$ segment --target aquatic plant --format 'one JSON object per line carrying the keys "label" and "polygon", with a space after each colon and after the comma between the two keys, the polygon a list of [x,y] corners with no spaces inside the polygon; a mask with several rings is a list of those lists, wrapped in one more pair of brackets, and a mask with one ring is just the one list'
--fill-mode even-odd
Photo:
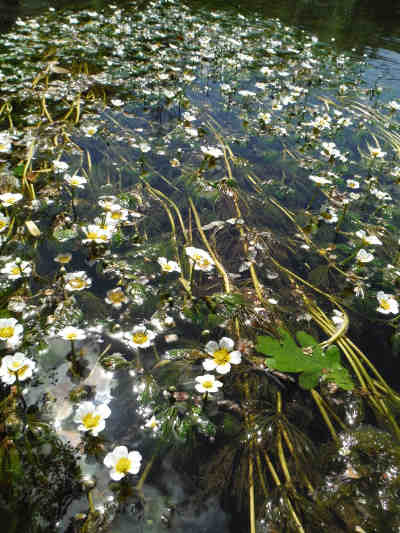
{"label": "aquatic plant", "polygon": [[[219,497],[243,531],[306,531],[385,530],[385,510],[390,507],[390,527],[396,528],[394,505],[398,466],[400,397],[381,374],[376,354],[361,350],[363,324],[377,324],[398,339],[399,239],[397,201],[399,129],[396,103],[381,103],[360,80],[363,61],[355,61],[312,36],[274,21],[227,11],[195,12],[173,1],[158,0],[142,6],[109,7],[99,14],[89,11],[46,16],[44,25],[35,19],[17,20],[17,30],[1,38],[0,139],[1,164],[0,271],[1,411],[5,422],[0,428],[1,481],[16,531],[24,526],[17,518],[22,505],[30,511],[32,531],[107,531],[121,510],[131,520],[146,520],[147,487],[156,487],[166,462],[177,463],[192,479],[196,497]],[[131,518],[129,504],[144,510]],[[54,48],[48,48],[48,34],[54,35]],[[377,446],[380,467],[374,470]]]}

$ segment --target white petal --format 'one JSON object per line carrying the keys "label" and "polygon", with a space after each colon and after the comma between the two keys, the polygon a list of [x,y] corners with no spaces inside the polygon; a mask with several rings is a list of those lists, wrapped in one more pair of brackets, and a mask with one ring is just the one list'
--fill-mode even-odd
{"label": "white petal", "polygon": [[96,411],[103,419],[108,418],[111,414],[111,409],[106,404],[102,404],[96,407]]}
{"label": "white petal", "polygon": [[216,371],[221,374],[226,374],[230,371],[231,367],[230,363],[226,363],[222,365],[218,365],[216,368]]}
{"label": "white petal", "polygon": [[196,390],[201,393],[205,392],[205,390],[203,386],[199,383],[200,384],[196,384],[195,387]]}
{"label": "white petal", "polygon": [[219,350],[219,346],[217,342],[213,341],[209,341],[206,345],[205,347],[205,351],[211,355],[213,355],[215,351]]}
{"label": "white petal", "polygon": [[128,471],[129,473],[133,474],[137,474],[139,472],[141,464],[139,463],[141,462],[132,462],[131,467]]}
{"label": "white petal", "polygon": [[116,463],[116,459],[113,453],[114,452],[111,452],[107,454],[104,459],[103,462],[106,466],[110,468],[114,467],[115,463]]}
{"label": "white petal", "polygon": [[114,470],[113,469],[110,473],[110,476],[112,480],[118,481],[122,479],[125,475],[124,473],[120,473]]}
{"label": "white petal", "polygon": [[241,352],[239,351],[234,351],[229,354],[230,356],[230,362],[233,364],[237,364],[241,363]]}
{"label": "white petal", "polygon": [[227,337],[223,337],[220,341],[219,343],[219,347],[222,348],[224,348],[229,352],[233,349],[234,345],[234,341],[231,339]]}
{"label": "white petal", "polygon": [[128,455],[128,450],[126,446],[117,446],[113,451],[114,456],[118,459],[119,459],[122,457],[127,457]]}
{"label": "white petal", "polygon": [[208,371],[210,371],[214,370],[217,366],[217,365],[213,359],[209,358],[202,362],[203,368]]}
{"label": "white petal", "polygon": [[128,457],[131,461],[136,462],[140,461],[142,460],[142,456],[139,451],[134,450],[136,451],[129,452]]}

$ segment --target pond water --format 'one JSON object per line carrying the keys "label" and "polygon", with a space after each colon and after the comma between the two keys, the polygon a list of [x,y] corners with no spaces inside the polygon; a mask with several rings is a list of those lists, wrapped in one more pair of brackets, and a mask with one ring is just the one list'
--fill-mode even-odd
{"label": "pond water", "polygon": [[0,65],[0,298],[1,386],[0,465],[0,516],[8,532],[152,532],[156,531],[249,533],[283,531],[400,532],[399,493],[400,446],[399,345],[400,212],[399,205],[400,162],[398,10],[387,2],[312,2],[226,3],[180,2],[175,0],[50,2],[22,2],[12,9],[1,7]]}

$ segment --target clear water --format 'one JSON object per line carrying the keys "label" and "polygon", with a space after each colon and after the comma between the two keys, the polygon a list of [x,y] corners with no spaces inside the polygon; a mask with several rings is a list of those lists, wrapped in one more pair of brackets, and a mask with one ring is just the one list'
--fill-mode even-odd
{"label": "clear water", "polygon": [[[281,480],[286,479],[274,437],[277,397],[283,396],[290,437],[301,452],[301,463],[325,508],[309,511],[313,501],[294,461],[289,461],[301,501],[295,507],[308,529],[398,531],[397,494],[398,450],[386,423],[363,409],[362,391],[348,392],[342,368],[320,367],[341,390],[325,391],[327,399],[347,424],[336,449],[306,389],[295,385],[298,371],[271,373],[253,347],[259,335],[275,335],[281,319],[323,341],[325,334],[309,321],[300,293],[271,259],[339,299],[351,312],[351,334],[397,390],[399,381],[394,373],[396,325],[377,313],[377,291],[396,292],[398,227],[397,154],[378,127],[381,122],[394,135],[400,130],[388,103],[396,98],[396,28],[391,19],[372,17],[368,6],[316,4],[312,13],[307,3],[286,3],[226,9],[161,1],[103,8],[98,2],[68,3],[49,12],[47,3],[20,3],[15,26],[5,25],[1,46],[2,100],[12,102],[16,131],[12,140],[14,151],[2,161],[3,191],[18,189],[28,149],[34,146],[34,158],[27,174],[39,200],[7,210],[21,229],[2,244],[2,299],[15,301],[1,312],[24,323],[23,349],[39,369],[22,394],[33,416],[38,411],[51,430],[31,430],[32,421],[20,418],[29,432],[12,420],[6,424],[27,473],[21,473],[18,460],[5,468],[5,486],[12,510],[2,509],[9,531],[160,531],[168,527],[180,532],[248,531],[248,496],[242,478],[248,477],[249,442],[270,452]],[[225,377],[223,391],[205,398],[195,392],[195,378],[202,374],[207,342],[234,335],[244,360]],[[296,530],[285,489],[276,484],[262,457],[268,488],[267,497],[260,482],[256,488],[257,531]],[[186,249],[189,244],[205,249],[187,198],[193,198],[205,233],[230,276],[234,295],[228,296],[215,267],[206,272],[191,271]],[[112,485],[103,458],[118,444],[142,453],[141,472]],[[81,402],[109,405],[112,412],[98,438],[81,431],[75,418]],[[103,201],[110,195],[122,222],[101,242],[87,242],[90,223],[103,224],[108,215]],[[383,239],[370,268],[353,256],[364,245],[354,232],[363,228]],[[86,272],[91,281],[86,291],[69,291],[65,271],[53,259],[62,253],[72,253],[66,272]],[[15,254],[35,265],[35,274],[16,282],[5,270]],[[87,177],[85,187],[72,189],[53,161],[69,164],[69,172]],[[153,348],[134,345],[135,326],[144,325],[156,334]],[[86,338],[73,344],[60,338],[60,330],[70,324],[85,330]],[[180,261],[184,274],[161,272],[159,257]],[[251,263],[256,266],[263,293],[262,302],[248,274]],[[122,286],[127,302],[111,306],[109,291]],[[346,271],[348,277],[326,269],[325,256]],[[380,122],[369,120],[361,106],[384,114]],[[23,504],[30,506],[31,519],[26,523],[17,516]],[[380,142],[387,154],[384,162],[370,152]],[[330,181],[321,192],[309,175]],[[362,192],[361,201],[351,196],[353,178]],[[175,219],[178,254],[171,236],[171,217]],[[74,455],[84,477],[83,485],[73,470]],[[148,466],[149,472],[141,491],[136,485]],[[343,226],[331,224],[328,218],[343,217]],[[13,402],[9,387],[5,386],[3,400]],[[317,249],[309,250],[307,235],[312,235]],[[308,473],[311,456],[319,468]],[[350,218],[342,207],[353,201]],[[34,223],[42,234],[37,236],[26,220]],[[335,140],[336,152],[322,145]],[[183,229],[172,200],[183,215]],[[5,112],[1,129],[9,127]],[[258,452],[250,452],[255,467]],[[377,84],[388,88],[381,96]],[[310,455],[313,446],[324,451]],[[33,193],[25,183],[25,197]],[[3,356],[13,349],[3,345]],[[7,475],[17,482],[10,488]],[[281,210],[267,201],[279,201]],[[59,464],[67,465],[58,477]]]}

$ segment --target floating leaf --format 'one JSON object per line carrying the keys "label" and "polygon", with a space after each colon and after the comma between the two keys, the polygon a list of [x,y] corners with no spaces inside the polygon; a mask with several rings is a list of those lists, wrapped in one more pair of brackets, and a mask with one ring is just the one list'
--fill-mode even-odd
{"label": "floating leaf", "polygon": [[333,381],[340,387],[347,390],[351,390],[354,386],[349,373],[341,364],[341,357],[339,349],[335,346],[330,346],[324,351],[313,337],[303,331],[297,332],[296,337],[300,345],[300,347],[286,330],[280,328],[279,332],[281,339],[276,339],[269,336],[259,336],[257,340],[257,350],[267,356],[266,363],[270,368],[283,372],[301,373],[299,377],[299,385],[305,389],[311,389],[317,386],[321,378],[329,381]]}

